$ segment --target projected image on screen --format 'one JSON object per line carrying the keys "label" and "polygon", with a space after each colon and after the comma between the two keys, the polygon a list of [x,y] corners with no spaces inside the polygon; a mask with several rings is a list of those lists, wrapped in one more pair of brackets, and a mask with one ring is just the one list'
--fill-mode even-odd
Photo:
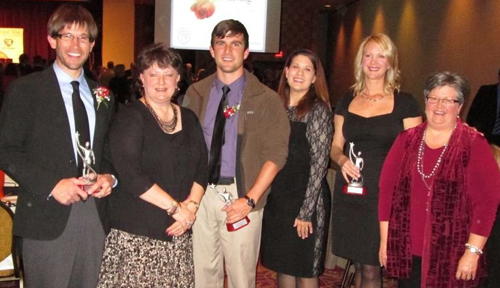
{"label": "projected image on screen", "polygon": [[214,14],[215,8],[214,2],[209,0],[196,0],[196,2],[192,4],[190,9],[194,12],[197,18],[200,19],[208,18]]}
{"label": "projected image on screen", "polygon": [[170,46],[174,48],[185,49],[194,49],[207,50],[210,44],[210,37],[213,27],[220,21],[226,19],[236,19],[243,23],[247,29],[250,36],[250,50],[257,52],[264,52],[266,43],[267,0],[172,0],[171,5],[171,23]]}

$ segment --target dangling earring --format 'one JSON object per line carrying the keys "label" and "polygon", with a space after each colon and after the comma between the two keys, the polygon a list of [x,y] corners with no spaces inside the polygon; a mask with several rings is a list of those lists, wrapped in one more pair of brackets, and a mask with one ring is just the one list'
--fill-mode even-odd
{"label": "dangling earring", "polygon": [[174,101],[175,102],[178,95],[179,95],[180,89],[181,88],[176,87],[172,96],[171,97],[171,101]]}

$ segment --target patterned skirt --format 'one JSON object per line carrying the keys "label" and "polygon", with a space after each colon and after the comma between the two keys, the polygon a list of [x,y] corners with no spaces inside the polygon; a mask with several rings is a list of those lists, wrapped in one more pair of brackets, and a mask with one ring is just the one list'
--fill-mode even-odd
{"label": "patterned skirt", "polygon": [[158,240],[149,238],[145,236],[134,235],[120,230],[112,229],[105,242],[105,249],[100,270],[98,288],[111,287],[147,287],[194,288],[194,273],[192,239],[191,234],[187,233],[178,237],[174,237],[172,242]]}

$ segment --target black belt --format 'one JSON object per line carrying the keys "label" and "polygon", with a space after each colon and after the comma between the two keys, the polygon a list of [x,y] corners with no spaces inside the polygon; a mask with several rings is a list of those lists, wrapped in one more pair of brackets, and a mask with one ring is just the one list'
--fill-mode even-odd
{"label": "black belt", "polygon": [[217,185],[229,185],[234,184],[235,180],[234,182],[234,177],[220,177],[218,182]]}

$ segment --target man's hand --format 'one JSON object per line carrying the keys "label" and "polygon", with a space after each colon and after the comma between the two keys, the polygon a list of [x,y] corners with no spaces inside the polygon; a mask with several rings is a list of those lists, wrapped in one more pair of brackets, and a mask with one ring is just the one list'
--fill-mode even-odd
{"label": "man's hand", "polygon": [[72,178],[66,178],[68,179],[63,179],[58,182],[51,192],[52,197],[61,204],[65,205],[69,205],[78,201],[82,200],[86,200],[88,196],[87,192],[86,192],[79,187],[79,185],[85,185],[86,181],[82,179]]}
{"label": "man's hand", "polygon": [[252,207],[247,204],[247,200],[244,198],[240,198],[228,206],[224,206],[221,211],[225,211],[227,213],[227,217],[226,222],[229,223],[234,223],[244,218],[251,212],[252,208]]}
{"label": "man's hand", "polygon": [[112,187],[114,183],[114,179],[112,178],[110,174],[98,174],[96,183],[92,184],[87,190],[86,188],[88,195],[91,195],[97,198],[101,198],[110,195],[112,191]]}
{"label": "man's hand", "polygon": [[467,127],[468,127],[473,130],[473,131],[478,133],[482,136],[484,136],[484,133],[483,133],[479,131],[478,131],[476,127],[472,127],[468,125],[468,123],[463,122],[462,124]]}

